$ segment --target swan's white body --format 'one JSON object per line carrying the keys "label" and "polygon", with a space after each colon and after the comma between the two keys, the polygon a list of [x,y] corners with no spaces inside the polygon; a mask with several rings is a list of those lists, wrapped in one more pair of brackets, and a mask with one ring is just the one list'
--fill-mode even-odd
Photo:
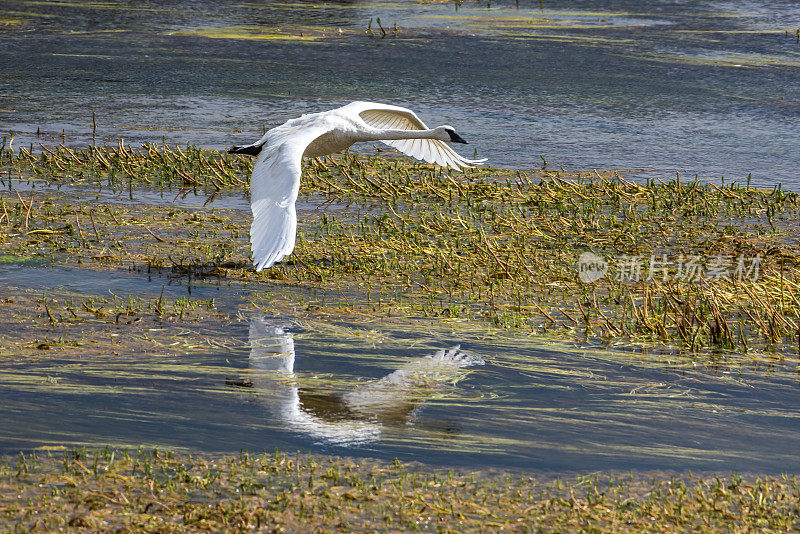
{"label": "swan's white body", "polygon": [[462,158],[444,142],[464,142],[449,125],[430,129],[409,109],[390,105],[367,102],[354,102],[345,106],[325,112],[304,115],[271,129],[258,142],[242,147],[233,147],[230,152],[258,154],[251,177],[251,205],[253,220],[250,233],[254,264],[257,271],[267,268],[290,254],[294,250],[297,224],[295,206],[300,184],[302,157],[318,157],[339,152],[360,141],[381,141],[412,157],[458,170],[481,164],[486,160],[471,160]]}

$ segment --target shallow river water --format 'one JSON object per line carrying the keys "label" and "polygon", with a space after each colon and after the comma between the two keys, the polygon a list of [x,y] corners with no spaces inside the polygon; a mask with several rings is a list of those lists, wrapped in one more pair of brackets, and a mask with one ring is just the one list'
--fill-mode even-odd
{"label": "shallow river water", "polygon": [[[800,443],[800,386],[796,361],[721,357],[718,362],[694,363],[691,358],[630,350],[575,346],[465,328],[453,323],[447,328],[420,320],[372,322],[366,326],[344,322],[327,323],[252,314],[226,326],[216,338],[228,348],[196,348],[179,356],[165,357],[162,351],[59,358],[42,353],[20,361],[5,360],[0,371],[0,420],[8,422],[0,430],[0,453],[44,446],[85,445],[152,446],[215,452],[283,450],[422,461],[435,465],[556,471],[624,470],[631,469],[778,472],[800,470],[795,444]],[[158,277],[52,268],[34,264],[0,264],[0,282],[11,292],[21,289],[88,296],[110,294],[178,298],[189,291],[185,284]],[[193,298],[214,298],[219,309],[236,312],[251,292],[268,289],[256,286],[232,289],[222,284],[193,284]],[[177,332],[197,328],[189,323],[170,327]]]}
{"label": "shallow river water", "polygon": [[[753,185],[797,187],[800,162],[796,130],[800,99],[800,6],[794,2],[551,1],[447,4],[392,1],[192,3],[157,2],[34,2],[10,0],[0,4],[0,131],[14,130],[18,146],[64,134],[67,142],[83,146],[92,139],[92,116],[95,112],[96,140],[159,141],[222,148],[260,136],[260,130],[305,112],[324,110],[359,98],[409,106],[430,124],[450,123],[470,142],[464,155],[478,153],[500,167],[540,167],[544,156],[551,168],[648,168],[650,176],[671,177],[676,171],[710,180],[744,181],[750,173]],[[388,33],[381,39],[377,18]]]}
{"label": "shallow river water", "polygon": [[[429,124],[450,123],[471,143],[462,154],[486,157],[496,166],[637,169],[632,175],[670,178],[676,171],[714,181],[752,180],[752,184],[800,189],[797,117],[800,110],[800,45],[796,36],[800,7],[795,2],[598,2],[564,1],[448,4],[406,1],[278,2],[76,2],[8,0],[0,4],[0,133],[19,146],[41,143],[165,142],[221,149],[260,136],[260,131],[301,113],[322,110],[361,98],[410,106]],[[232,348],[195,350],[175,359],[145,355],[4,361],[0,367],[0,453],[42,446],[93,444],[163,446],[202,451],[294,450],[423,461],[439,465],[561,471],[636,469],[775,472],[800,470],[800,387],[796,361],[720,357],[716,364],[693,362],[690,356],[647,354],[628,348],[581,347],[418,322],[326,325],[250,312],[223,333]],[[180,297],[190,290],[183,282],[135,273],[111,273],[56,268],[40,263],[0,261],[0,285],[6,293],[21,291]],[[259,287],[235,288],[203,283],[191,286],[192,298],[214,298],[219,308],[234,315]],[[247,210],[245,199],[229,197],[224,206]],[[132,201],[111,192],[102,201]],[[160,203],[164,199],[139,197],[139,202]],[[187,207],[204,203],[189,196]]]}

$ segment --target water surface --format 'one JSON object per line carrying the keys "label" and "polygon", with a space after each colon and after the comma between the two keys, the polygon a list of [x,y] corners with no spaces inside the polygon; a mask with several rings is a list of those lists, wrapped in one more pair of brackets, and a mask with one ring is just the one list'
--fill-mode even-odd
{"label": "water surface", "polygon": [[[532,471],[659,470],[741,471],[771,473],[800,470],[796,452],[800,437],[800,387],[797,360],[752,358],[742,355],[686,356],[545,342],[508,333],[497,334],[418,320],[354,323],[289,316],[244,315],[248,292],[268,289],[256,286],[238,289],[200,283],[190,289],[194,298],[215,298],[218,308],[240,318],[223,326],[177,322],[152,325],[155,330],[180,336],[192,330],[213,338],[214,343],[175,354],[146,348],[123,326],[110,325],[107,331],[121,342],[113,353],[32,351],[24,358],[4,358],[0,373],[0,420],[11,422],[0,429],[0,452],[61,445],[104,445],[162,447],[211,452],[282,450],[422,461],[433,465],[519,469]],[[146,298],[186,296],[190,288],[155,277],[53,269],[45,266],[0,264],[0,283],[50,295],[134,294]],[[65,332],[58,325],[36,332],[53,340]]]}
{"label": "water surface", "polygon": [[[792,2],[571,2],[466,4],[367,1],[224,4],[200,1],[177,7],[172,2],[33,2],[10,0],[0,5],[0,134],[14,130],[15,146],[43,143],[164,142],[220,149],[258,137],[263,129],[305,112],[322,110],[361,98],[413,107],[429,124],[450,123],[471,143],[461,153],[488,157],[495,166],[548,167],[641,169],[633,175],[668,177],[677,171],[711,180],[743,180],[751,173],[753,185],[798,187],[797,115],[800,110],[800,46],[794,36],[800,8]],[[129,272],[102,273],[53,267],[41,262],[0,263],[3,291],[71,295],[214,298],[220,310],[240,318],[216,333],[224,344],[175,356],[123,352],[103,356],[53,355],[31,349],[30,358],[3,360],[0,372],[0,422],[0,452],[61,444],[140,445],[227,452],[284,449],[424,461],[432,464],[546,470],[648,469],[780,472],[798,470],[800,392],[796,361],[755,359],[747,355],[688,356],[558,344],[426,323],[318,323],[298,315],[264,316],[247,303],[248,293],[270,290],[268,284],[237,287]],[[97,191],[72,187],[59,193],[95,201],[200,206],[208,199],[170,192]],[[247,210],[247,198],[235,195],[217,197],[210,206]],[[34,183],[13,183],[16,189],[34,188]],[[388,33],[381,39],[377,16]]]}
{"label": "water surface", "polygon": [[[121,138],[134,142],[157,141],[220,148],[259,137],[261,130],[302,113],[327,109],[359,98],[411,106],[429,123],[453,123],[470,143],[464,156],[475,150],[499,167],[540,167],[544,155],[551,167],[651,169],[649,175],[697,174],[706,179],[744,180],[751,173],[753,185],[797,187],[796,117],[800,107],[800,46],[795,35],[800,9],[794,2],[597,2],[559,1],[507,3],[453,4],[373,1],[221,4],[201,1],[179,7],[163,2],[72,3],[8,1],[0,9],[4,30],[0,36],[0,126],[16,132],[18,145],[39,141],[59,141],[62,130],[67,142],[81,146],[92,141],[92,111],[96,112],[96,142]],[[382,40],[375,20],[379,16],[388,33]],[[365,33],[372,18],[372,35]]]}

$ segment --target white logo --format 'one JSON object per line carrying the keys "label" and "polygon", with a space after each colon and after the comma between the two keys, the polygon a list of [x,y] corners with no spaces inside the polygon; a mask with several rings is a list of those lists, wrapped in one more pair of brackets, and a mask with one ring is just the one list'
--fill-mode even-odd
{"label": "white logo", "polygon": [[[665,283],[669,280],[701,283],[707,281],[718,281],[723,279],[740,281],[749,279],[755,282],[759,277],[761,265],[760,253],[753,257],[720,255],[704,258],[698,255],[684,255],[670,256],[666,254],[653,254],[648,258],[641,255],[621,255],[612,259],[611,279],[625,283],[652,282],[655,278]],[[592,252],[584,252],[579,256],[577,265],[580,282],[592,283],[609,276],[609,262]]]}
{"label": "white logo", "polygon": [[578,271],[579,279],[585,283],[592,283],[604,277],[608,269],[608,264],[604,259],[591,252],[583,252],[578,259]]}

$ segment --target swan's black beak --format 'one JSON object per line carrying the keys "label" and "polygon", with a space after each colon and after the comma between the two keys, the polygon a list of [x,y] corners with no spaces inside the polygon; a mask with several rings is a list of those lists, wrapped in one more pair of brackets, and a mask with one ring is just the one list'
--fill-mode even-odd
{"label": "swan's black beak", "polygon": [[465,140],[452,130],[447,130],[450,137],[450,141],[456,143],[469,144]]}
{"label": "swan's black beak", "polygon": [[245,154],[253,156],[257,155],[262,151],[262,146],[247,145],[249,146],[234,146],[230,149],[228,151],[229,154]]}

